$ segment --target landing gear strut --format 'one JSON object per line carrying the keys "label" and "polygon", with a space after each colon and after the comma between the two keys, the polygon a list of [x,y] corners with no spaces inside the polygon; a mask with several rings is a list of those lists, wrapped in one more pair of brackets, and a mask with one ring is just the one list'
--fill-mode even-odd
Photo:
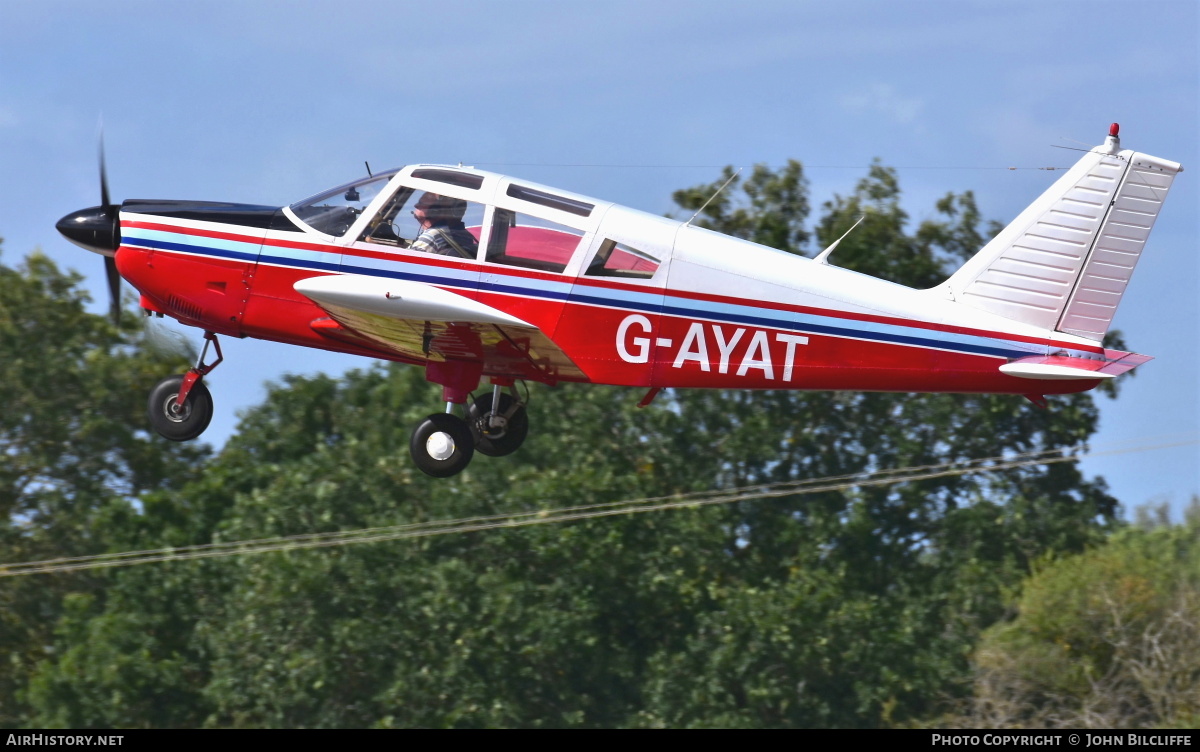
{"label": "landing gear strut", "polygon": [[514,388],[509,386],[509,394],[500,393],[501,385],[494,385],[492,394],[479,397],[468,407],[468,421],[475,437],[475,449],[483,454],[496,457],[510,455],[521,446],[528,432],[528,419],[524,401],[519,399]]}
{"label": "landing gear strut", "polygon": [[[223,359],[219,343],[214,332],[205,332],[205,344],[196,365],[185,374],[167,377],[158,383],[151,392],[148,402],[148,417],[153,428],[162,436],[173,441],[187,441],[197,438],[209,426],[213,413],[213,399],[202,378],[214,369]],[[216,351],[217,359],[212,363],[205,366],[204,362],[210,342]]]}

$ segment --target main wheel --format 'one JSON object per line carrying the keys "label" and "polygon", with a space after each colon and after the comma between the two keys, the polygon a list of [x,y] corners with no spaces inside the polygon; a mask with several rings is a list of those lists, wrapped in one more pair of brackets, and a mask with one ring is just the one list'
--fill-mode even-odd
{"label": "main wheel", "polygon": [[410,441],[410,452],[415,463],[421,471],[433,477],[442,478],[453,476],[466,468],[474,454],[474,438],[465,421],[448,413],[436,413],[429,416],[416,427]]}
{"label": "main wheel", "polygon": [[183,374],[164,378],[152,389],[148,402],[148,417],[153,428],[162,436],[173,441],[187,441],[197,438],[209,426],[213,413],[213,401],[210,393],[202,380],[195,383],[182,406],[177,404],[177,397],[184,379]]}
{"label": "main wheel", "polygon": [[506,456],[516,451],[523,444],[528,432],[528,418],[525,406],[517,404],[515,399],[509,394],[502,394],[499,406],[500,424],[493,426],[491,420],[493,399],[491,393],[477,398],[468,408],[468,420],[475,438],[475,449],[488,456]]}

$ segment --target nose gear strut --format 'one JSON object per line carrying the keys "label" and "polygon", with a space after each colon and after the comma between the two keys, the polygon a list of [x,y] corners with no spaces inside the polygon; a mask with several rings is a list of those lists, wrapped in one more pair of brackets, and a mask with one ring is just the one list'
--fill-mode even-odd
{"label": "nose gear strut", "polygon": [[[187,371],[183,376],[183,380],[176,401],[178,405],[184,405],[190,392],[196,383],[219,365],[223,360],[223,355],[215,333],[206,330],[204,334],[205,343],[195,366]],[[210,343],[215,348],[217,359],[212,363],[206,366],[204,362]]]}
{"label": "nose gear strut", "polygon": [[[160,381],[151,392],[148,404],[148,417],[155,431],[167,439],[175,441],[186,441],[198,437],[207,427],[213,415],[213,400],[202,379],[224,360],[219,343],[214,333],[206,331],[204,335],[206,341],[195,366],[182,375],[174,375]],[[209,365],[204,363],[210,343],[216,351],[216,360]]]}

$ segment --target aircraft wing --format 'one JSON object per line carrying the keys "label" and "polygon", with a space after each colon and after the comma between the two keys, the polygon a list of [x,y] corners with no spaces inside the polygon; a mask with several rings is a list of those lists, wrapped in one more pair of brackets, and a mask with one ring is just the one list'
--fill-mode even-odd
{"label": "aircraft wing", "polygon": [[294,288],[326,311],[330,318],[314,320],[312,328],[327,337],[391,353],[416,362],[455,360],[482,361],[488,375],[552,382],[565,378],[583,378],[583,373],[542,330],[516,317],[455,292],[424,283],[349,274],[312,277],[295,282]]}

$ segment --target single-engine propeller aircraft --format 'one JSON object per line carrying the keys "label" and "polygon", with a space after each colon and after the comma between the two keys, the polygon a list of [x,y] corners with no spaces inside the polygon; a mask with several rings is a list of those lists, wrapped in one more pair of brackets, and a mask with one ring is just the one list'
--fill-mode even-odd
{"label": "single-engine propeller aircraft", "polygon": [[[101,205],[67,215],[56,226],[72,243],[105,256],[115,305],[121,277],[138,289],[143,311],[203,329],[206,344],[194,369],[158,383],[149,398],[149,419],[158,433],[177,442],[201,435],[214,407],[203,379],[222,359],[217,335],[257,338],[414,364],[443,389],[444,409],[419,423],[409,441],[413,461],[427,474],[443,478],[464,470],[476,450],[495,457],[515,452],[527,434],[526,400],[516,382],[580,382],[645,388],[644,406],[664,387],[1001,393],[1025,396],[1045,407],[1045,395],[1085,391],[1151,359],[1101,345],[1180,164],[1120,148],[1116,123],[1103,145],[1092,149],[971,259],[939,286],[919,291],[832,266],[828,250],[811,260],[626,207],[514,178],[461,166],[424,164],[378,173],[283,207],[169,200],[110,201],[101,155]],[[492,389],[473,399],[484,378]],[[216,359],[205,363],[210,342]]]}

